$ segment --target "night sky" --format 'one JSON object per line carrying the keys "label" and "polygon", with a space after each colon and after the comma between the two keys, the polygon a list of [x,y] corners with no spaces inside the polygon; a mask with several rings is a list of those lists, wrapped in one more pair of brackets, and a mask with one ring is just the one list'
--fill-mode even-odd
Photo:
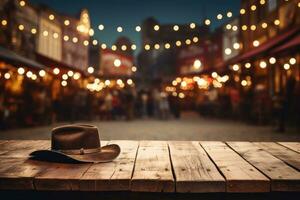
{"label": "night sky", "polygon": [[[153,16],[161,23],[176,23],[180,24],[193,22],[197,23],[201,23],[205,17],[212,19],[212,29],[227,21],[227,19],[218,21],[216,20],[216,16],[219,12],[225,15],[228,10],[232,11],[234,15],[237,15],[240,7],[240,0],[104,0],[106,1],[98,0],[30,0],[31,3],[37,4],[42,3],[60,12],[68,14],[77,14],[83,8],[87,8],[91,17],[92,25],[95,31],[95,37],[100,41],[109,45],[112,45],[117,38],[123,35],[129,37],[139,48],[141,40],[140,33],[135,31],[135,26],[140,24],[145,18]],[[123,26],[123,32],[119,34],[116,30],[117,26]],[[99,31],[97,27],[100,24],[104,24],[105,28],[103,31]]]}

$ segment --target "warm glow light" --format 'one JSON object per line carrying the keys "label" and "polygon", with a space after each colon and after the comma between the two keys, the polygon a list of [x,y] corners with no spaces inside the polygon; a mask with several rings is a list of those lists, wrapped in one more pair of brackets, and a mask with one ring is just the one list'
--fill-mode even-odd
{"label": "warm glow light", "polygon": [[92,43],[95,47],[98,43],[98,42],[95,38],[92,42]]}
{"label": "warm glow light", "polygon": [[68,75],[67,74],[63,74],[62,77],[63,80],[67,80],[68,79]]}
{"label": "warm glow light", "polygon": [[27,77],[30,78],[32,77],[33,73],[30,71],[29,70],[26,74]]}
{"label": "warm glow light", "polygon": [[285,63],[283,67],[284,67],[285,70],[289,70],[290,68],[290,64],[286,63]]}
{"label": "warm glow light", "polygon": [[27,4],[26,3],[24,0],[21,0],[19,3],[20,6],[23,7]]}
{"label": "warm glow light", "polygon": [[73,43],[77,43],[78,42],[78,38],[77,37],[73,37],[72,39]]}
{"label": "warm glow light", "polygon": [[64,41],[68,41],[69,40],[69,36],[66,35],[63,37]]}
{"label": "warm glow light", "polygon": [[57,35],[59,34],[55,32],[54,34],[53,32],[53,38],[57,39],[59,35]]}
{"label": "warm glow light", "polygon": [[18,26],[18,29],[22,31],[24,30],[24,24],[23,26],[22,24]]}
{"label": "warm glow light", "polygon": [[69,26],[70,25],[70,21],[68,20],[64,20],[64,24],[65,26]]}
{"label": "warm glow light", "polygon": [[102,24],[98,25],[98,29],[101,31],[102,30],[104,30],[104,26],[105,25]]}
{"label": "warm glow light", "polygon": [[160,29],[159,25],[155,25],[154,28],[155,31],[158,31]]}
{"label": "warm glow light", "polygon": [[179,99],[180,97],[181,99],[185,98],[185,97],[184,93],[179,93],[178,97],[179,95]]}
{"label": "warm glow light", "polygon": [[176,41],[176,46],[181,46],[181,41],[177,40],[179,41]]}
{"label": "warm glow light", "polygon": [[40,70],[39,72],[39,76],[42,77],[44,77],[46,74],[45,70]]}
{"label": "warm glow light", "polygon": [[198,59],[196,59],[193,64],[193,65],[195,69],[199,69],[202,65],[201,61]]}
{"label": "warm glow light", "polygon": [[104,82],[106,86],[109,86],[111,82],[109,81],[111,80],[105,80],[105,82]]}
{"label": "warm glow light", "polygon": [[197,26],[196,25],[195,23],[190,23],[190,28],[193,29]]}
{"label": "warm glow light", "polygon": [[127,82],[128,85],[132,85],[133,83],[132,79],[128,79]]}
{"label": "warm glow light", "polygon": [[90,29],[88,33],[89,33],[89,36],[93,36],[94,34],[94,30],[92,29]]}
{"label": "warm glow light", "polygon": [[251,25],[250,29],[253,31],[256,30],[256,25]]}
{"label": "warm glow light", "polygon": [[193,42],[196,43],[200,40],[199,39],[198,37],[193,37]]}
{"label": "warm glow light", "polygon": [[245,87],[246,85],[247,87],[247,81],[246,80],[242,80],[241,83],[241,85]]}
{"label": "warm glow light", "polygon": [[92,74],[93,72],[94,74],[94,68],[91,66],[87,68],[88,73]]}
{"label": "warm glow light", "polygon": [[239,65],[238,64],[234,64],[232,67],[232,68],[234,71],[238,71],[239,69]]}
{"label": "warm glow light", "polygon": [[9,80],[11,76],[10,73],[8,73],[8,72],[4,74],[4,78],[8,80],[8,78]]}
{"label": "warm glow light", "polygon": [[232,12],[227,12],[227,16],[228,18],[232,17],[233,13],[232,15]]}
{"label": "warm glow light", "polygon": [[170,44],[168,43],[166,43],[165,46],[166,49],[169,49],[170,48]]}
{"label": "warm glow light", "polygon": [[233,48],[237,50],[238,49],[240,48],[240,44],[236,42],[236,43],[233,44]]}
{"label": "warm glow light", "polygon": [[280,26],[280,20],[276,19],[274,22],[274,24],[278,26],[279,24]]}
{"label": "warm glow light", "polygon": [[67,73],[69,77],[72,77],[74,74],[74,72],[70,70],[67,72]]}
{"label": "warm glow light", "polygon": [[190,39],[186,39],[185,43],[188,45],[192,44],[191,43],[191,40]]}
{"label": "warm glow light", "polygon": [[246,11],[243,7],[241,10],[240,8],[240,14],[242,15],[246,13]]}
{"label": "warm glow light", "polygon": [[267,63],[265,61],[261,61],[259,65],[261,69],[262,68],[263,69],[267,67]]}
{"label": "warm glow light", "polygon": [[210,25],[211,23],[212,22],[208,19],[206,19],[204,23],[206,24],[204,25]]}
{"label": "warm glow light", "polygon": [[252,5],[251,8],[252,11],[255,11],[257,7],[255,6],[257,5]]}
{"label": "warm glow light", "polygon": [[217,16],[217,20],[218,18],[219,20],[223,18],[222,14],[218,14]]}
{"label": "warm glow light", "polygon": [[235,24],[233,27],[232,25],[232,30],[235,31],[239,30],[238,29],[238,28]]}
{"label": "warm glow light", "polygon": [[76,72],[73,77],[76,81],[77,80],[81,77],[81,74],[78,72]]}
{"label": "warm glow light", "polygon": [[127,46],[126,45],[122,45],[121,48],[121,50],[126,51],[127,50]]}
{"label": "warm glow light", "polygon": [[101,48],[104,49],[108,48],[107,47],[107,45],[103,43],[102,45],[101,43]]}
{"label": "warm glow light", "polygon": [[245,63],[245,68],[247,68],[247,69],[251,67],[251,63]]}
{"label": "warm glow light", "polygon": [[141,27],[140,26],[136,26],[135,29],[138,33],[139,32],[141,31]]}
{"label": "warm glow light", "polygon": [[61,83],[62,86],[65,87],[67,86],[67,81],[63,80]]}
{"label": "warm glow light", "polygon": [[136,45],[134,44],[132,44],[131,47],[132,50],[136,50]]}
{"label": "warm glow light", "polygon": [[58,68],[54,68],[53,71],[54,74],[57,75],[61,72],[60,71]]}
{"label": "warm glow light", "polygon": [[31,31],[32,34],[36,34],[37,32],[38,31],[34,28],[32,28]]}
{"label": "warm glow light", "polygon": [[212,72],[211,76],[214,78],[217,78],[218,76],[217,72]]}
{"label": "warm glow light", "polygon": [[19,75],[23,75],[25,73],[25,69],[21,67],[20,68],[19,67],[17,71]]}
{"label": "warm glow light", "polygon": [[154,47],[155,49],[159,49],[160,47],[160,45],[159,44],[155,44]]}
{"label": "warm glow light", "polygon": [[247,29],[247,25],[243,25],[242,28],[243,31],[246,31]]}
{"label": "warm glow light", "polygon": [[54,20],[55,16],[52,14],[49,15],[49,20]]}
{"label": "warm glow light", "polygon": [[253,46],[256,47],[258,47],[260,43],[259,42],[258,40],[254,40],[253,42]]}
{"label": "warm glow light", "polygon": [[7,25],[7,20],[2,20],[1,23],[4,27],[5,26]]}
{"label": "warm glow light", "polygon": [[263,29],[267,28],[268,24],[264,22],[261,24],[262,28],[265,28]]}
{"label": "warm glow light", "polygon": [[265,0],[260,0],[260,4],[263,5],[265,4]]}
{"label": "warm glow light", "polygon": [[114,66],[116,67],[120,67],[121,65],[121,61],[119,59],[115,59],[114,62]]}
{"label": "warm glow light", "polygon": [[292,65],[296,64],[296,59],[294,58],[290,58],[289,61],[290,64]]}
{"label": "warm glow light", "polygon": [[144,50],[150,50],[150,45],[148,44],[146,44],[144,48],[146,49]]}
{"label": "warm glow light", "polygon": [[173,28],[174,31],[178,31],[179,30],[179,26],[178,25],[174,25]]}
{"label": "warm glow light", "polygon": [[37,75],[36,74],[32,74],[31,78],[32,80],[36,80],[37,79]]}
{"label": "warm glow light", "polygon": [[117,32],[122,32],[123,30],[124,29],[120,26],[118,27],[117,28]]}
{"label": "warm glow light", "polygon": [[229,30],[233,27],[232,26],[231,24],[227,24],[226,27],[227,30]]}
{"label": "warm glow light", "polygon": [[131,70],[133,71],[131,72],[136,72],[137,71],[137,67],[133,66],[132,66]]}
{"label": "warm glow light", "polygon": [[232,52],[232,51],[230,48],[226,48],[224,52],[225,52],[226,55],[230,55]]}
{"label": "warm glow light", "polygon": [[89,41],[88,40],[84,40],[83,44],[85,45],[83,46],[88,46],[89,45]]}
{"label": "warm glow light", "polygon": [[273,57],[272,56],[269,60],[270,65],[271,64],[275,64],[276,63],[276,59]]}
{"label": "warm glow light", "polygon": [[117,46],[116,45],[112,45],[111,49],[114,51],[118,50],[117,49]]}

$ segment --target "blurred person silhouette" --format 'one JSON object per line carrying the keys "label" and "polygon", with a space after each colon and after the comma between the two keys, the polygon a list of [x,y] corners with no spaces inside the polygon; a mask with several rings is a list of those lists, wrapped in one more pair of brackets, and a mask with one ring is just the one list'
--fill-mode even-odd
{"label": "blurred person silhouette", "polygon": [[161,115],[161,119],[168,119],[169,117],[170,108],[169,104],[168,97],[167,93],[166,93],[162,91],[160,94],[161,98],[160,99],[159,106]]}

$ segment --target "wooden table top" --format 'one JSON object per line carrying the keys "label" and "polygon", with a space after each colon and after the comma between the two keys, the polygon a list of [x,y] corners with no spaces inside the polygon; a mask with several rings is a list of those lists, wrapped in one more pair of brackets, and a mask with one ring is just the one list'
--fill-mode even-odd
{"label": "wooden table top", "polygon": [[111,163],[87,164],[66,164],[45,162],[28,159],[28,155],[33,149],[50,149],[50,140],[0,140],[0,190],[35,190],[68,191],[72,190],[83,191],[121,191],[154,192],[200,193],[221,192],[230,192],[255,193],[277,191],[293,191],[300,192],[300,142],[245,142],[191,141],[106,141],[101,143],[115,143],[121,146],[121,155]]}

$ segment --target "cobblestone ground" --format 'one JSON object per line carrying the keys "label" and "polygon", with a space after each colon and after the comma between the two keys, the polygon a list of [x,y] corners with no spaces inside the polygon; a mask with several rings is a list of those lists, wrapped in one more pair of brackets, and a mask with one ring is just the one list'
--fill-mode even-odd
{"label": "cobblestone ground", "polygon": [[[127,139],[134,140],[208,140],[231,141],[236,141],[240,140],[247,141],[300,141],[300,132],[292,131],[295,133],[278,133],[273,130],[274,128],[267,126],[256,126],[250,125],[240,122],[212,119],[202,118],[193,113],[184,113],[182,118],[178,120],[173,119],[161,121],[162,120],[146,119],[129,121],[106,121],[82,122],[83,123],[88,123],[96,125],[99,129],[102,140],[123,140]],[[55,125],[41,127],[18,129],[14,130],[2,131],[0,133],[0,139],[50,139],[50,134],[51,128],[62,124],[53,124]]]}

